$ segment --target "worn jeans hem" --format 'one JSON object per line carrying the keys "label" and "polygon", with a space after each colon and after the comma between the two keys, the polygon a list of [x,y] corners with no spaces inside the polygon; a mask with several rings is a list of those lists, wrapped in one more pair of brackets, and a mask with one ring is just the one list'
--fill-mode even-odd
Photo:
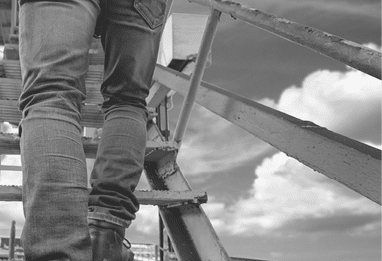
{"label": "worn jeans hem", "polygon": [[131,225],[131,220],[124,220],[116,217],[109,214],[101,213],[88,213],[88,219],[92,219],[102,221],[108,222],[122,227],[127,228]]}

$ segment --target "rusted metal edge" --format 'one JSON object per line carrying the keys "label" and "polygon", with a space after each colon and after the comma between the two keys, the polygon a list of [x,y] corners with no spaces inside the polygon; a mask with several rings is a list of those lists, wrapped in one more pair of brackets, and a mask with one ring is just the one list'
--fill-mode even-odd
{"label": "rusted metal edge", "polygon": [[240,19],[283,38],[306,47],[328,57],[341,62],[356,69],[375,77],[381,80],[381,60],[382,56],[380,52],[366,47],[356,43],[328,33],[319,30],[314,28],[281,18],[241,4],[230,1],[218,0],[188,0],[217,10],[230,15],[234,18]]}
{"label": "rusted metal edge", "polygon": [[[240,127],[309,167],[339,182],[375,202],[381,205],[381,150],[333,132],[325,128],[308,121],[304,121],[235,94],[202,81],[196,100],[202,106]],[[189,76],[158,65],[153,77],[159,82],[183,95],[187,94]]]}
{"label": "rusted metal edge", "polygon": [[[141,205],[158,205],[168,207],[166,206],[172,207],[176,205],[193,204],[201,204],[206,203],[208,198],[206,192],[198,191],[167,191],[154,190],[150,191],[140,190],[136,190],[134,193]],[[0,201],[22,201],[22,186],[10,186],[0,185]]]}

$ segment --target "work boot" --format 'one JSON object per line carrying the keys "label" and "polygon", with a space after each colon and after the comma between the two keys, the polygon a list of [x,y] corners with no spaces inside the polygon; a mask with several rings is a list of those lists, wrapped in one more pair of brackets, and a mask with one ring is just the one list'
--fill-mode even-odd
{"label": "work boot", "polygon": [[126,240],[124,240],[125,228],[107,222],[91,219],[90,218],[88,222],[90,235],[92,243],[93,261],[131,261],[134,259],[134,255],[130,249],[130,243]]}

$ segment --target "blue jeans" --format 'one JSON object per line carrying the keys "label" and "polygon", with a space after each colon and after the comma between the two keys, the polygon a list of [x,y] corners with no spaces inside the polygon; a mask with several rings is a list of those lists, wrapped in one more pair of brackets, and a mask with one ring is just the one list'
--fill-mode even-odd
{"label": "blue jeans", "polygon": [[[166,6],[166,0],[35,0],[21,2],[20,13],[20,56],[23,90],[19,100],[19,107],[23,114],[23,118],[20,124],[22,165],[23,169],[23,201],[25,220],[22,239],[26,260],[57,260],[92,261],[91,244],[87,223],[88,218],[105,221],[125,227],[129,226],[139,208],[139,204],[133,193],[142,173],[146,140],[146,125],[147,115],[145,99],[148,94],[155,66]],[[105,117],[102,135],[91,179],[92,190],[89,196],[87,185],[86,163],[81,137],[81,104],[87,96],[84,81],[88,66],[88,54],[97,20],[102,23],[101,40],[106,54],[104,80],[101,89],[104,100],[102,107]]]}

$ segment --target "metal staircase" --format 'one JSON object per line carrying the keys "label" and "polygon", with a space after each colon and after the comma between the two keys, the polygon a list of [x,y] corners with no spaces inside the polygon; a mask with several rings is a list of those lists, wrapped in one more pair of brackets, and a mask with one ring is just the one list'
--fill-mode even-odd
{"label": "metal staircase", "polygon": [[[176,159],[192,108],[195,102],[244,129],[313,169],[339,182],[375,202],[381,205],[381,151],[377,149],[335,133],[308,121],[301,120],[242,97],[202,81],[202,77],[219,20],[222,12],[252,24],[286,39],[314,50],[373,76],[381,80],[381,53],[321,31],[280,18],[230,1],[214,0],[189,0],[210,7],[211,11],[196,61],[195,69],[191,77],[182,71],[191,60],[181,60],[163,65],[157,65],[154,75],[154,81],[147,103],[153,107],[148,127],[148,145],[146,150],[145,169],[146,176],[153,191],[135,191],[140,203],[158,205],[160,213],[179,260],[245,260],[229,257],[219,240],[211,224],[200,205],[208,200],[206,193],[193,191],[177,164]],[[13,58],[18,58],[18,47],[14,42],[16,29],[14,0],[2,1],[0,7],[8,8],[12,6],[9,19],[13,21],[8,38],[12,43],[5,46],[8,59],[0,61],[0,121],[16,124],[20,121],[21,115],[15,105],[21,90],[21,79],[19,62]],[[99,43],[95,41],[90,52],[90,67],[86,81],[88,97],[83,106],[82,115],[84,127],[101,128],[103,120],[99,106],[102,100],[99,90],[103,72],[102,62],[103,56]],[[160,122],[168,116],[160,107],[167,103],[167,96],[172,89],[186,97],[172,141],[167,141],[168,133],[163,129]],[[19,154],[19,139],[16,135],[1,133],[0,138],[0,154],[13,155]],[[21,199],[21,188],[12,186],[0,186],[0,200],[16,201]],[[97,140],[93,137],[83,137],[83,143],[87,158],[94,158],[97,148]],[[2,166],[3,169],[16,169],[11,166]],[[12,1],[13,5],[5,4]]]}

